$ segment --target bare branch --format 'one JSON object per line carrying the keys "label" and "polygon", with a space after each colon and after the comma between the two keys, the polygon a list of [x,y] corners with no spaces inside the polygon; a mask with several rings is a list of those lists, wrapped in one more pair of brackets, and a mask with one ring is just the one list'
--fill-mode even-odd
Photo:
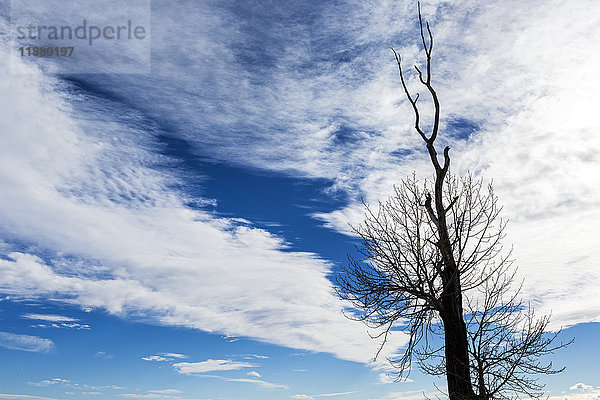
{"label": "bare branch", "polygon": [[415,117],[415,122],[414,127],[417,132],[426,143],[430,139],[428,139],[425,134],[420,127],[420,118],[419,111],[416,105],[419,96],[418,92],[414,100],[413,99],[407,87],[403,74],[401,63],[401,56],[392,48],[394,54],[397,62],[401,83],[405,92],[407,98],[412,105]]}

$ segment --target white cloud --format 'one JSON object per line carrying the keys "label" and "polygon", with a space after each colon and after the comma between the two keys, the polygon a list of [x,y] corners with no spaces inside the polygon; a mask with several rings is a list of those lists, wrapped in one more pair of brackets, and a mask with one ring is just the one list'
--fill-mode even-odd
{"label": "white cloud", "polygon": [[29,319],[46,321],[51,322],[74,322],[79,320],[77,319],[65,316],[50,314],[36,314],[28,313],[30,314],[25,314],[21,316],[22,318]]}
{"label": "white cloud", "polygon": [[[183,369],[183,371],[177,371],[181,374],[198,374],[197,376],[204,378],[212,378],[219,379],[226,382],[231,382],[248,383],[256,385],[266,389],[288,389],[288,386],[276,383],[268,382],[259,379],[239,378],[228,378],[223,376],[202,374],[203,372],[237,370],[243,368],[255,367],[255,365],[244,363],[239,363],[223,360],[206,360],[211,362],[206,364],[202,363],[179,363],[182,364],[192,364],[178,367]],[[198,366],[194,364],[205,364]],[[178,368],[175,364],[174,367]]]}
{"label": "white cloud", "polygon": [[[12,296],[57,296],[86,308],[97,307],[119,315],[151,315],[150,321],[257,339],[299,349],[330,352],[341,358],[364,361],[374,354],[377,344],[369,340],[362,325],[344,320],[327,278],[331,266],[314,254],[286,251],[284,240],[239,221],[188,208],[182,194],[171,191],[173,178],[151,167],[166,159],[151,152],[155,138],[133,109],[125,122],[117,119],[125,105],[91,97],[75,98],[58,91],[61,83],[18,61],[13,67],[28,74],[26,79],[16,74],[1,81],[0,129],[3,143],[0,160],[3,200],[0,206],[0,228],[23,240],[69,255],[69,263],[57,256],[45,261],[33,254],[14,252],[0,261],[0,288]],[[476,170],[493,179],[511,222],[508,241],[515,245],[522,274],[527,277],[526,293],[540,302],[541,311],[553,310],[555,326],[598,320],[600,307],[595,291],[600,283],[597,268],[598,227],[590,222],[600,219],[596,200],[600,189],[597,156],[600,146],[594,104],[598,104],[597,55],[588,53],[600,31],[585,11],[595,3],[585,0],[576,7],[569,1],[528,1],[525,13],[513,13],[522,2],[505,0],[496,2],[448,1],[428,4],[424,11],[432,20],[436,41],[436,74],[445,117],[465,117],[481,130],[468,146],[452,139],[455,171]],[[411,131],[411,117],[399,87],[388,43],[395,40],[408,61],[417,60],[418,48],[401,40],[414,32],[415,9],[399,2],[369,3],[338,13],[326,8],[321,18],[326,32],[345,32],[347,41],[370,48],[349,62],[331,63],[299,75],[294,67],[312,62],[311,36],[294,25],[298,39],[275,62],[286,66],[265,77],[269,85],[254,85],[228,45],[240,38],[236,27],[227,16],[208,8],[200,40],[180,40],[198,48],[187,66],[176,65],[168,30],[177,5],[160,11],[155,44],[164,56],[150,85],[133,76],[113,86],[146,114],[171,114],[185,126],[211,126],[200,134],[186,129],[180,136],[220,160],[299,175],[334,179],[336,189],[351,195],[361,193],[370,201],[385,197],[398,177],[424,165],[414,155],[400,159],[389,154],[395,149],[410,151],[422,145]],[[341,231],[347,231],[347,221],[356,221],[362,215],[356,203],[320,217]],[[347,126],[357,138],[351,145],[334,145],[342,126]],[[198,113],[218,100],[228,110],[227,117]],[[200,88],[209,81],[221,82],[218,94]],[[395,351],[406,339],[397,334],[389,352]],[[77,257],[95,262],[71,265]],[[161,105],[145,101],[153,97],[161,98]],[[194,10],[180,15],[193,21]],[[203,92],[211,93],[212,98],[197,98]],[[1,60],[8,51],[2,42]]]}
{"label": "white cloud", "polygon": [[[599,245],[600,227],[589,222],[600,219],[600,164],[597,156],[600,152],[600,122],[595,116],[594,105],[600,103],[600,80],[595,72],[600,61],[600,55],[587,52],[600,39],[600,28],[589,20],[587,11],[594,3],[586,0],[574,6],[570,1],[554,1],[551,6],[540,0],[527,2],[527,12],[515,13],[513,9],[524,6],[518,1],[504,0],[492,4],[472,1],[428,3],[424,13],[431,21],[436,42],[434,74],[445,121],[461,118],[477,127],[478,132],[467,142],[450,137],[451,129],[444,127],[440,141],[451,144],[454,172],[474,171],[494,180],[495,189],[504,207],[504,216],[511,219],[506,244],[514,243],[516,259],[525,282],[524,292],[542,313],[553,313],[552,329],[584,322],[600,321],[600,303],[593,293],[600,284],[597,266],[599,259],[594,249]],[[383,97],[386,103],[401,105],[371,111],[382,120],[375,128],[387,141],[373,158],[374,162],[359,172],[346,172],[338,187],[351,193],[356,189],[371,203],[390,195],[393,184],[416,168],[421,175],[432,170],[423,157],[395,160],[387,152],[400,148],[390,138],[400,136],[411,147],[423,147],[418,136],[412,130],[412,114],[403,97],[397,78],[387,74],[394,69],[393,62],[377,58],[388,67],[379,72],[395,93],[385,89],[378,91],[372,81],[364,83],[367,101]],[[348,233],[348,221],[359,222],[362,218],[362,207],[356,202],[341,210],[315,215],[340,232]],[[405,46],[398,40],[399,49],[405,55],[406,65],[422,60],[411,45]],[[398,15],[380,6],[374,15]],[[390,113],[398,114],[402,120],[392,125]],[[357,152],[362,155],[368,150],[365,146],[358,146]],[[415,17],[415,9],[400,14]],[[369,38],[374,33],[367,28]],[[373,31],[382,25],[374,24]],[[567,24],[564,15],[569,15]]]}
{"label": "white cloud", "polygon": [[[59,326],[59,327],[64,328],[80,330],[91,330],[91,328],[88,324],[70,323],[61,323]],[[54,327],[55,324],[51,325]]]}
{"label": "white cloud", "polygon": [[230,382],[234,382],[247,383],[254,384],[267,389],[288,389],[288,386],[283,384],[277,384],[256,379],[236,378],[228,378],[220,377],[225,381]]}
{"label": "white cloud", "polygon": [[28,382],[28,384],[35,386],[48,386],[56,384],[65,384],[70,382],[69,380],[60,378],[52,378],[54,379],[49,379],[43,380],[39,382]]}
{"label": "white cloud", "polygon": [[95,358],[100,359],[108,360],[114,358],[114,356],[113,355],[109,354],[102,350],[101,350],[97,352],[96,352],[94,356]]}
{"label": "white cloud", "polygon": [[239,357],[241,357],[245,359],[268,359],[269,357],[269,356],[253,354],[244,354]]}
{"label": "white cloud", "polygon": [[149,361],[159,361],[157,362],[165,361],[169,361],[169,358],[167,358],[160,356],[154,355],[152,356],[142,357],[142,360]]}
{"label": "white cloud", "polygon": [[[154,139],[135,112],[123,113],[120,104],[97,98],[75,98],[58,90],[60,83],[16,59],[13,69],[27,70],[27,75],[15,75],[0,81],[3,105],[0,109],[0,129],[4,141],[0,153],[0,183],[3,187],[3,199],[0,205],[1,230],[46,249],[50,258],[42,260],[34,254],[8,252],[0,261],[0,289],[11,296],[50,297],[88,308],[102,308],[113,314],[147,316],[147,322],[195,328],[210,332],[248,337],[276,344],[313,351],[326,351],[342,358],[366,362],[376,350],[377,343],[369,339],[362,324],[345,319],[339,311],[343,304],[337,299],[327,277],[332,266],[314,254],[289,251],[283,239],[261,230],[202,211],[188,208],[183,194],[171,190],[177,179],[151,167],[171,161],[150,151]],[[405,340],[399,336],[394,348]],[[115,119],[127,114],[127,121]]]}
{"label": "white cloud", "polygon": [[[493,180],[504,207],[504,215],[512,220],[506,244],[514,243],[522,275],[527,278],[525,292],[539,303],[540,312],[553,311],[553,327],[600,320],[600,303],[593,294],[600,281],[596,267],[599,227],[588,222],[600,219],[600,161],[599,123],[594,108],[600,101],[600,81],[596,73],[600,56],[588,52],[600,39],[600,28],[587,16],[595,4],[592,0],[584,0],[575,6],[571,1],[529,1],[521,14],[513,11],[524,6],[518,0],[505,0],[493,2],[461,1],[428,2],[423,11],[431,21],[436,39],[434,78],[442,103],[445,127],[439,140],[451,143],[454,171],[472,170]],[[414,43],[416,6],[400,2],[366,2],[361,6],[325,8],[321,16],[324,31],[343,32],[348,44],[361,44],[369,50],[352,52],[349,63],[325,63],[326,67],[299,74],[292,68],[319,59],[312,51],[301,27],[293,26],[297,40],[276,60],[287,67],[267,71],[269,84],[234,91],[238,103],[231,105],[230,124],[221,123],[234,131],[236,125],[256,121],[257,129],[223,139],[218,129],[207,135],[185,137],[202,148],[209,146],[214,157],[298,175],[335,179],[335,187],[357,200],[347,207],[328,214],[315,213],[330,226],[348,234],[348,221],[358,222],[362,216],[359,195],[373,202],[390,194],[393,182],[416,169],[427,176],[432,169],[415,149],[423,149],[421,141],[412,129],[412,114],[401,90],[389,45],[393,43],[405,57],[407,66],[423,59]],[[215,36],[205,35],[216,63],[223,62],[222,82],[245,73],[227,65],[233,56],[228,50],[227,41],[238,39],[234,26],[224,30],[218,15],[213,19]],[[451,136],[451,123],[462,119],[478,130],[467,142]],[[335,145],[337,129],[345,126],[357,136],[347,145]],[[193,111],[189,108],[177,116],[193,122]],[[195,71],[181,71],[187,83]],[[409,156],[397,157],[390,153],[401,149]],[[173,61],[164,70],[180,69]],[[281,120],[287,122],[283,130],[276,129]],[[409,81],[415,89],[415,75]],[[567,266],[577,265],[576,272]]]}
{"label": "white cloud", "polygon": [[[128,398],[151,399],[180,399],[182,398],[178,395],[183,393],[182,391],[175,389],[165,389],[161,390],[150,390],[146,393],[132,393],[120,394],[119,396]],[[191,400],[211,400],[209,399],[197,399],[185,398]]]}
{"label": "white cloud", "polygon": [[142,357],[143,360],[150,361],[159,361],[157,362],[171,361],[174,359],[183,359],[188,358],[188,356],[183,354],[175,353],[160,353],[160,355],[154,355],[150,356]]}
{"label": "white cloud", "polygon": [[346,395],[356,393],[356,391],[349,391],[351,392],[347,392],[329,393],[312,395],[312,397],[334,397]]}
{"label": "white cloud", "polygon": [[0,332],[0,346],[10,349],[32,352],[41,352],[46,353],[50,351],[54,348],[54,344],[51,340],[34,336],[4,332]]}
{"label": "white cloud", "polygon": [[164,389],[160,390],[149,390],[148,393],[167,394],[177,394],[184,393],[180,390],[174,389]]}
{"label": "white cloud", "polygon": [[582,390],[575,390],[571,392],[564,392],[560,395],[553,396],[549,396],[548,400],[600,400],[600,388],[587,388]]}
{"label": "white cloud", "polygon": [[592,390],[593,388],[593,386],[584,384],[585,383],[578,383],[568,388],[571,390],[585,390],[583,391]]}
{"label": "white cloud", "polygon": [[373,398],[369,398],[369,400],[417,400],[425,398],[435,398],[435,396],[439,396],[440,392],[431,392],[427,393],[422,390],[413,390],[415,391],[397,392],[391,392],[386,394],[381,397]]}
{"label": "white cloud", "polygon": [[29,385],[41,387],[45,387],[55,385],[80,389],[84,389],[89,392],[96,392],[103,389],[118,390],[124,389],[123,387],[115,385],[98,386],[98,385],[83,384],[72,382],[71,380],[62,378],[53,378],[51,379],[45,379],[38,382],[27,382]]}
{"label": "white cloud", "polygon": [[404,377],[399,381],[397,381],[394,377],[387,373],[381,373],[379,374],[378,375],[378,383],[383,384],[396,383],[400,382],[404,383],[413,382],[413,380],[409,378]]}
{"label": "white cloud", "polygon": [[1,394],[0,392],[0,399],[9,400],[58,400],[55,398],[46,397],[30,395],[6,394]]}
{"label": "white cloud", "polygon": [[349,392],[330,393],[320,394],[316,394],[310,395],[302,394],[298,394],[290,396],[292,399],[301,400],[313,400],[314,398],[321,397],[333,397],[342,396],[350,394],[356,393],[356,391],[353,391]]}
{"label": "white cloud", "polygon": [[205,361],[192,363],[186,362],[176,363],[172,366],[181,374],[193,374],[216,371],[239,370],[237,369],[256,367],[255,364],[244,362],[238,362],[230,360],[216,360],[210,359]]}
{"label": "white cloud", "polygon": [[62,328],[80,330],[91,330],[91,328],[88,324],[70,323],[52,323],[50,324],[35,324],[31,325],[31,327],[40,328]]}
{"label": "white cloud", "polygon": [[302,400],[312,400],[316,397],[331,397],[344,396],[348,394],[352,394],[357,392],[355,391],[351,392],[347,392],[331,393],[313,394],[311,395],[305,394],[296,394],[292,396],[289,396],[293,399]]}
{"label": "white cloud", "polygon": [[[175,389],[164,389],[160,390],[150,390],[145,393],[132,393],[120,394],[120,396],[129,398],[150,399],[180,399],[181,397],[177,395],[184,393],[183,391]],[[208,398],[204,400],[209,400]]]}
{"label": "white cloud", "polygon": [[262,377],[261,376],[257,371],[251,371],[246,374],[246,375],[258,378]]}
{"label": "white cloud", "polygon": [[160,353],[162,356],[171,358],[184,359],[190,357],[186,355],[178,353]]}

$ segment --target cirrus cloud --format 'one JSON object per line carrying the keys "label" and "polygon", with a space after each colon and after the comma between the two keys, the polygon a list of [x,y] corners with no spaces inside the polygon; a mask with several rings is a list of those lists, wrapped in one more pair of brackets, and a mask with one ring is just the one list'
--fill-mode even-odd
{"label": "cirrus cloud", "polygon": [[217,360],[209,359],[205,361],[192,363],[186,362],[172,364],[179,374],[194,374],[215,371],[221,371],[236,370],[246,368],[256,367],[257,365],[245,362],[238,362],[230,360]]}
{"label": "cirrus cloud", "polygon": [[31,352],[39,352],[46,353],[51,351],[54,347],[54,343],[49,339],[42,338],[35,336],[5,332],[0,332],[0,346],[10,349]]}

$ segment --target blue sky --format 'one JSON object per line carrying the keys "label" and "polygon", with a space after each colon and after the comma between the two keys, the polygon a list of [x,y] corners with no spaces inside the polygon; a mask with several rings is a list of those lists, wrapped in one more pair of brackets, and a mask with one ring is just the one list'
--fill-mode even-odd
{"label": "blue sky", "polygon": [[[0,258],[0,399],[120,399],[124,398],[256,400],[328,398],[386,400],[415,399],[435,395],[434,379],[413,371],[408,381],[390,384],[384,357],[371,361],[379,343],[369,338],[366,327],[343,317],[332,281],[357,241],[348,228],[362,219],[361,198],[372,203],[389,195],[395,182],[416,170],[422,178],[430,173],[419,137],[411,130],[412,116],[399,85],[391,47],[402,53],[408,65],[422,62],[417,33],[416,3],[409,1],[155,1],[133,0],[118,9],[107,3],[75,1],[58,8],[52,1],[14,0],[0,8]],[[600,91],[598,46],[600,35],[598,5],[591,1],[493,1],[425,1],[423,11],[435,34],[434,81],[442,102],[443,132],[440,145],[452,145],[454,173],[472,172],[492,180],[510,223],[506,242],[513,245],[525,296],[542,313],[552,313],[552,329],[566,327],[561,337],[577,341],[553,357],[554,364],[568,368],[561,376],[545,377],[551,399],[592,400],[600,396],[597,337],[600,333],[599,268],[600,220],[600,124],[595,116]],[[13,29],[20,24],[120,23],[128,18],[144,25],[147,37],[138,41],[75,43],[76,56],[69,59],[21,57]],[[383,357],[401,353],[406,337],[396,333],[383,351]]]}

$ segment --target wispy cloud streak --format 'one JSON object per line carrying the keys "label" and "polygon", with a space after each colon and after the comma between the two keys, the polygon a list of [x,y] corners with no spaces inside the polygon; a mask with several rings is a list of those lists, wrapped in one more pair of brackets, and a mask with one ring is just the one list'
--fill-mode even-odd
{"label": "wispy cloud streak", "polygon": [[31,352],[40,352],[45,353],[49,352],[54,348],[54,344],[51,340],[35,336],[5,332],[0,332],[0,346],[10,349]]}

